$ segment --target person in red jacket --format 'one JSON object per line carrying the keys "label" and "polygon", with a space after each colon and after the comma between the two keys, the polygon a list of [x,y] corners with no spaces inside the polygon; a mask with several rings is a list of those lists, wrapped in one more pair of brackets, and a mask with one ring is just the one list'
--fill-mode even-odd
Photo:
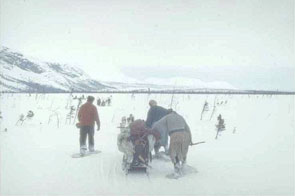
{"label": "person in red jacket", "polygon": [[97,131],[101,130],[100,129],[100,122],[99,117],[96,106],[93,105],[94,97],[92,96],[88,96],[87,98],[87,102],[80,107],[78,114],[78,118],[79,122],[78,125],[80,129],[80,152],[83,156],[86,152],[87,148],[86,143],[86,139],[88,135],[88,148],[90,152],[94,152],[94,131],[95,121],[97,126]]}

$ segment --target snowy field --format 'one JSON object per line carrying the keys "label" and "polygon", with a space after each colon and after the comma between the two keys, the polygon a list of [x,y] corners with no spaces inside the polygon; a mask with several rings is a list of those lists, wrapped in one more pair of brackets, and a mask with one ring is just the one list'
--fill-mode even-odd
{"label": "snowy field", "polygon": [[[70,106],[77,106],[78,100],[74,99],[68,94],[2,94],[0,100],[1,121],[0,126],[0,195],[132,195],[294,195],[294,134],[295,128],[294,105],[295,99],[294,95],[287,96],[253,95],[176,95],[166,95],[112,94],[112,106],[98,107],[101,123],[101,130],[95,134],[96,149],[101,150],[102,153],[79,159],[72,159],[71,155],[79,151],[79,130],[66,117],[70,110]],[[122,116],[127,116],[131,113],[138,119],[145,119],[148,109],[148,103],[149,99],[156,99],[159,105],[167,107],[172,103],[172,108],[185,117],[191,129],[194,142],[206,141],[206,143],[190,147],[188,155],[188,165],[198,169],[197,173],[189,174],[179,179],[169,179],[165,176],[173,171],[172,163],[161,160],[153,160],[149,177],[143,173],[135,173],[125,176],[121,169],[122,155],[117,149],[117,136],[119,132],[118,127]],[[219,113],[225,119],[226,129],[215,139],[216,133],[215,126]],[[26,115],[29,110],[34,111],[34,117],[16,125],[21,114]],[[200,121],[203,106],[206,100],[209,105],[209,109]],[[111,94],[92,94],[96,97],[108,98]],[[213,115],[214,101],[216,106]],[[73,94],[79,97],[81,94]]]}

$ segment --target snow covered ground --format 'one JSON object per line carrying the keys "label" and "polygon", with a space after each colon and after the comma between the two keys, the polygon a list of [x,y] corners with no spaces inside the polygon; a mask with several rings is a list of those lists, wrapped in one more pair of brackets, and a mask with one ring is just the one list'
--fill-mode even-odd
{"label": "snow covered ground", "polygon": [[[78,100],[74,100],[67,94],[1,94],[0,110],[2,118],[0,124],[0,195],[294,195],[294,133],[295,129],[294,104],[295,96],[237,95],[174,95],[172,101],[172,95],[118,94],[112,94],[112,105],[108,107],[98,107],[101,123],[101,130],[95,134],[96,149],[101,149],[102,153],[79,159],[72,159],[71,155],[79,151],[79,131],[72,123],[66,122],[66,116],[71,105],[77,106]],[[197,169],[198,173],[190,174],[177,180],[165,178],[165,175],[171,173],[173,169],[172,163],[161,160],[153,160],[149,179],[144,173],[135,173],[125,176],[121,169],[122,154],[117,149],[117,135],[119,131],[118,126],[122,116],[127,116],[131,113],[137,118],[145,119],[150,98],[157,100],[159,105],[167,107],[172,103],[172,107],[179,113],[184,116],[191,128],[194,142],[206,141],[206,143],[194,146],[189,149],[188,164]],[[225,119],[226,129],[216,140],[216,126],[218,113]],[[34,112],[34,118],[15,125],[21,113],[26,115],[29,110]],[[200,120],[203,106],[206,100],[209,104],[209,111],[205,113],[202,120]],[[96,94],[93,96],[108,98],[110,94]],[[215,101],[216,109],[211,120],[213,107]]]}

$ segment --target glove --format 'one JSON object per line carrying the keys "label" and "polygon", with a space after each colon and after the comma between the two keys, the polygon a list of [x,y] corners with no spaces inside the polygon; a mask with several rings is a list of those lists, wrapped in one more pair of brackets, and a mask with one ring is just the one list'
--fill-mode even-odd
{"label": "glove", "polygon": [[79,128],[81,128],[81,123],[79,121],[77,124],[76,122],[76,127]]}

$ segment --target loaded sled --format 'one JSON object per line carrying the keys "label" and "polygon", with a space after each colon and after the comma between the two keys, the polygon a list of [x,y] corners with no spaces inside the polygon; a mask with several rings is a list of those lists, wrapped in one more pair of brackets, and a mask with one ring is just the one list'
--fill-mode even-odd
{"label": "loaded sled", "polygon": [[126,175],[130,172],[142,171],[148,173],[150,167],[149,164],[152,160],[151,156],[151,152],[155,143],[155,139],[153,135],[146,129],[145,130],[145,125],[144,121],[140,120],[136,120],[126,127],[121,124],[119,128],[121,132],[118,136],[117,142],[119,151],[123,152],[122,168]]}
{"label": "loaded sled", "polygon": [[151,160],[151,156],[150,156],[148,140],[143,139],[141,140],[136,140],[134,146],[134,152],[132,155],[132,161],[128,160],[128,158],[125,153],[123,156],[123,172],[124,170],[126,175],[127,174],[130,172],[137,172],[142,171],[148,173],[150,167],[149,164]]}

